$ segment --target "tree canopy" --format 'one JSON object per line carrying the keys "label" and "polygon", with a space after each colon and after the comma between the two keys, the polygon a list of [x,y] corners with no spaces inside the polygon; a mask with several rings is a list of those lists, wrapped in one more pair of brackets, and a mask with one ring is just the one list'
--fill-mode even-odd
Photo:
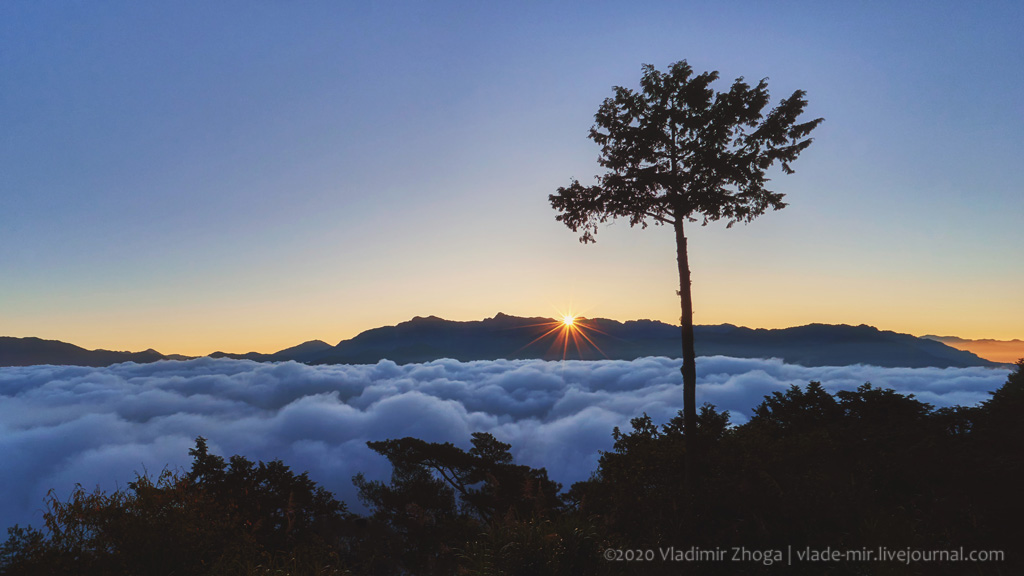
{"label": "tree canopy", "polygon": [[809,134],[823,119],[797,122],[807,104],[804,91],[798,89],[765,114],[770,98],[766,78],[753,87],[739,77],[727,92],[716,92],[711,85],[720,77],[717,71],[696,74],[686,60],[672,64],[666,73],[644,64],[640,92],[619,86],[614,88],[614,96],[602,102],[588,137],[601,146],[599,164],[608,171],[597,178],[599,184],[586,187],[576,180],[549,197],[552,207],[561,213],[556,217],[574,231],[582,231],[581,242],[593,242],[598,225],[614,218],[627,218],[631,225],[647,226],[648,222],[668,224],[701,216],[705,224],[711,221],[748,222],[768,210],[784,208],[783,194],[768,190],[766,171],[777,163],[785,173],[792,173],[791,163],[812,143]]}

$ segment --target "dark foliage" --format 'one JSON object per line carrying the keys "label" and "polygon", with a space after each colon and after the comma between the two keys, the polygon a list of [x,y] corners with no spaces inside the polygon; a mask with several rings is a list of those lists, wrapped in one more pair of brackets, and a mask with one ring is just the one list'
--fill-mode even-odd
{"label": "dark foliage", "polygon": [[619,86],[614,87],[614,96],[606,99],[599,108],[588,137],[602,147],[598,162],[607,171],[594,186],[584,186],[576,180],[549,197],[552,207],[561,212],[556,218],[574,231],[582,231],[581,242],[593,242],[599,224],[615,218],[626,218],[631,225],[670,224],[701,216],[704,221],[748,222],[768,210],[784,208],[783,195],[768,189],[766,171],[778,162],[784,173],[792,173],[791,163],[812,143],[809,134],[823,119],[798,122],[807,104],[804,91],[798,90],[766,112],[770,99],[766,78],[753,87],[739,77],[727,92],[716,92],[712,85],[720,78],[717,71],[696,74],[685,60],[672,64],[664,73],[651,65],[644,65],[639,91]]}
{"label": "dark foliage", "polygon": [[368,481],[361,476],[354,478],[362,500],[374,511],[369,521],[374,538],[365,545],[374,552],[368,556],[387,560],[371,568],[376,572],[431,574],[473,573],[488,574],[564,574],[596,567],[600,559],[595,532],[588,524],[569,517],[559,495],[560,485],[548,479],[546,471],[513,464],[508,445],[485,433],[473,433],[471,449],[467,452],[449,443],[440,444],[409,438],[368,443],[371,448],[388,458],[394,468],[390,484]]}
{"label": "dark foliage", "polygon": [[[817,382],[767,395],[746,424],[729,428],[727,415],[706,404],[699,413],[696,442],[685,433],[681,415],[659,427],[646,415],[633,419],[630,431],[613,430],[614,448],[603,455],[593,476],[561,495],[544,470],[514,464],[508,446],[486,433],[473,434],[471,450],[409,438],[369,443],[394,466],[390,483],[354,478],[371,515],[358,518],[310,479],[276,462],[254,464],[239,455],[226,459],[209,453],[205,439],[197,439],[190,472],[137,477],[125,490],[108,493],[78,489],[65,501],[50,497],[43,530],[13,526],[0,550],[0,575],[229,574],[526,574],[677,574],[696,570],[708,574],[1017,574],[1024,570],[1021,479],[1024,472],[1024,359],[1005,384],[980,406],[937,410],[915,398],[865,384],[858,389],[830,394]],[[760,561],[665,562],[660,550],[785,550],[789,548],[849,550],[1002,550],[1006,559],[995,562],[795,562],[791,565]],[[699,483],[704,497],[695,504],[696,532],[685,525],[686,478]],[[651,562],[606,561],[604,550],[658,550]],[[703,449],[701,474],[685,475],[686,450]]]}
{"label": "dark foliage", "polygon": [[190,453],[195,458],[190,472],[184,475],[166,471],[156,479],[140,475],[123,490],[88,492],[79,485],[65,502],[50,495],[44,517],[45,531],[13,527],[0,557],[0,575],[89,575],[262,574],[273,568],[287,568],[311,574],[338,574],[342,537],[350,517],[344,506],[304,474],[295,474],[279,461],[255,464],[237,455],[227,461],[208,452],[205,439],[199,437]]}
{"label": "dark foliage", "polygon": [[[759,563],[707,562],[702,573],[741,574],[779,573],[830,574],[1012,574],[1024,567],[1024,556],[1019,551],[1024,497],[1020,490],[1024,444],[1024,360],[1005,385],[979,407],[936,410],[912,397],[866,384],[855,390],[830,394],[817,382],[768,395],[747,424],[728,429],[723,426],[726,416],[705,405],[699,419],[700,441],[688,444],[678,416],[660,429],[645,416],[633,420],[631,432],[614,431],[615,449],[601,457],[599,469],[589,481],[575,484],[570,492],[579,514],[599,517],[607,538],[624,550],[662,547],[715,549],[784,550],[792,548],[837,549],[1002,550],[1007,560],[994,563],[922,563],[866,562],[798,563],[780,568]],[[707,469],[692,481],[701,482],[702,497],[695,512],[700,530],[692,534],[680,521],[685,460],[681,454],[691,445],[702,446]],[[678,573],[678,563],[647,563],[635,573]]]}

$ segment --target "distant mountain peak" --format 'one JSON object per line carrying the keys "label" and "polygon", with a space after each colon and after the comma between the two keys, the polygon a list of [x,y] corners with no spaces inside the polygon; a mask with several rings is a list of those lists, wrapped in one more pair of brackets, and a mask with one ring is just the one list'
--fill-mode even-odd
{"label": "distant mountain peak", "polygon": [[426,317],[415,316],[407,323],[429,323],[446,322],[448,321],[435,315],[431,315]]}
{"label": "distant mountain peak", "polygon": [[1024,356],[1024,342],[1018,339],[1008,340],[984,339],[967,339],[958,337],[946,336],[924,335],[922,339],[934,340],[957,349],[971,352],[981,357],[992,361],[1013,364]]}
{"label": "distant mountain peak", "polygon": [[315,340],[310,340],[302,343],[296,346],[297,347],[322,346],[331,346],[327,342],[317,339],[313,339]]}

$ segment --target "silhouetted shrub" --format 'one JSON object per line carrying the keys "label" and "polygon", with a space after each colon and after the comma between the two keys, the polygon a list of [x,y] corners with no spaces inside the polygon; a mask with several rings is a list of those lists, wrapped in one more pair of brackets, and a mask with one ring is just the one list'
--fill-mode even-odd
{"label": "silhouetted shrub", "polygon": [[263,574],[268,567],[290,566],[293,574],[337,574],[340,563],[339,546],[349,516],[344,506],[303,474],[297,475],[279,461],[255,464],[241,457],[232,457],[229,462],[208,452],[205,440],[200,437],[191,453],[194,457],[192,470],[186,475],[165,471],[156,479],[140,475],[126,488],[109,493],[98,490],[90,492],[78,486],[64,502],[50,494],[44,515],[45,531],[12,527],[0,558],[0,573],[12,575],[51,574],[101,575],[128,574]]}

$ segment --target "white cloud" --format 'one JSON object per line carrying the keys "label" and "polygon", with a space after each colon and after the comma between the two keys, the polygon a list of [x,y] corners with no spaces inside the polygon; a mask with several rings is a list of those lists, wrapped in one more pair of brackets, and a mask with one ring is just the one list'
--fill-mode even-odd
{"label": "white cloud", "polygon": [[[547,468],[552,478],[566,484],[586,478],[595,469],[599,451],[610,449],[612,427],[628,427],[630,418],[645,412],[663,423],[680,410],[682,394],[677,361],[664,358],[590,362],[497,361],[461,362],[447,360],[401,366],[385,360],[374,365],[307,366],[295,363],[263,364],[247,361],[203,358],[184,362],[128,363],[102,368],[46,366],[0,368],[0,485],[5,486],[0,506],[0,529],[16,523],[40,525],[43,498],[50,487],[65,496],[77,482],[86,487],[121,488],[138,472],[157,473],[166,466],[188,468],[188,451],[197,435],[208,437],[212,451],[225,456],[239,453],[253,460],[279,459],[323,485],[358,510],[351,478],[357,471],[381,480],[391,472],[385,460],[366,448],[365,441],[410,436],[468,446],[470,432],[486,431],[511,444],[518,463]],[[852,389],[866,382],[908,393],[937,406],[977,404],[1006,381],[1007,369],[909,369],[856,366],[810,368],[769,360],[711,357],[698,360],[698,400],[732,412],[734,423],[743,423],[765,394],[818,379],[829,390]]]}

